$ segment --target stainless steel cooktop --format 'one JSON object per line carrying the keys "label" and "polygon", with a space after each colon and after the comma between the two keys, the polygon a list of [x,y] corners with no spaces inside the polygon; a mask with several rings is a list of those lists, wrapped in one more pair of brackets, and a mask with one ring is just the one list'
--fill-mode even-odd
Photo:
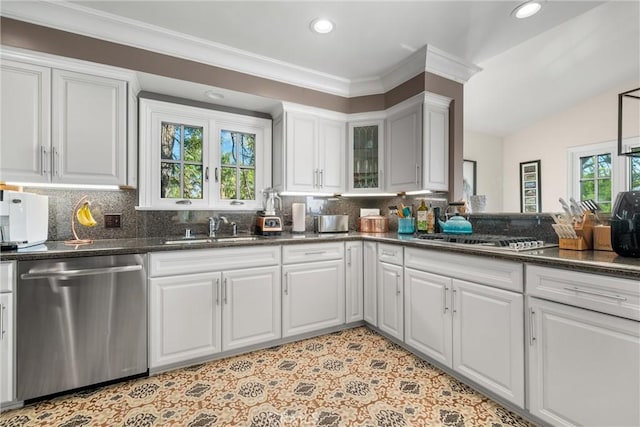
{"label": "stainless steel cooktop", "polygon": [[416,238],[431,241],[481,246],[493,248],[517,251],[557,247],[557,244],[546,242],[533,237],[493,235],[485,234],[453,234],[439,233],[429,234],[421,233],[416,235]]}

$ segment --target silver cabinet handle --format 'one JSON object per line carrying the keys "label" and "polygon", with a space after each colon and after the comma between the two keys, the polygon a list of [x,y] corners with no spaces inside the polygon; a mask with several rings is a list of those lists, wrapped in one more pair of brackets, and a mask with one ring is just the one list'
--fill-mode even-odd
{"label": "silver cabinet handle", "polygon": [[209,169],[208,165],[205,169],[205,180],[208,181],[209,179]]}
{"label": "silver cabinet handle", "polygon": [[401,292],[399,284],[400,280],[399,281],[400,275],[401,274],[397,272],[396,275],[396,294],[399,295],[400,295]]}
{"label": "silver cabinet handle", "polygon": [[216,305],[220,305],[220,280],[218,277],[216,280]]}
{"label": "silver cabinet handle", "polygon": [[420,165],[416,164],[416,169],[415,182],[417,186],[419,183],[419,166]]}
{"label": "silver cabinet handle", "polygon": [[284,293],[286,295],[288,295],[288,273],[285,273],[284,276],[285,280]]}
{"label": "silver cabinet handle", "polygon": [[445,286],[443,289],[443,312],[445,315],[448,309],[447,304],[447,297],[448,287]]}
{"label": "silver cabinet handle", "polygon": [[319,171],[319,175],[320,179],[319,180],[319,184],[320,188],[323,188],[324,186],[324,169],[320,169]]}
{"label": "silver cabinet handle", "polygon": [[43,144],[40,148],[41,171],[41,175],[45,175],[48,171],[46,165],[47,164],[46,159],[47,155],[47,151],[44,145]]}
{"label": "silver cabinet handle", "polygon": [[396,252],[390,252],[383,250],[381,254],[384,256],[396,256]]}
{"label": "silver cabinet handle", "polygon": [[53,151],[53,175],[55,176],[59,176],[60,165],[59,162],[59,154],[58,150],[54,147],[52,151]]}
{"label": "silver cabinet handle", "polygon": [[303,254],[308,255],[319,255],[324,254],[327,252],[323,250],[324,251],[318,251],[306,252]]}
{"label": "silver cabinet handle", "polygon": [[347,251],[348,252],[348,256],[347,263],[348,261],[348,266],[351,266],[352,262],[351,255],[351,249],[350,247]]}
{"label": "silver cabinet handle", "polygon": [[183,200],[179,200],[175,202],[176,204],[185,205],[191,205],[193,201],[186,199]]}
{"label": "silver cabinet handle", "polygon": [[4,313],[6,308],[5,305],[0,305],[0,340],[4,340],[4,337],[6,332],[4,326]]}
{"label": "silver cabinet handle", "polygon": [[76,270],[50,271],[46,271],[35,273],[24,273],[20,275],[21,279],[25,280],[47,278],[53,278],[51,277],[61,278],[94,275],[129,272],[142,270],[142,265],[127,265],[129,266],[124,266],[100,268]]}
{"label": "silver cabinet handle", "polygon": [[228,278],[226,278],[224,279],[223,296],[223,300],[224,304],[227,304],[228,302]]}
{"label": "silver cabinet handle", "polygon": [[628,298],[617,295],[604,293],[601,292],[588,290],[579,288],[574,286],[575,287],[566,287],[563,289],[570,291],[586,294],[604,297],[620,301],[626,301],[627,299]]}
{"label": "silver cabinet handle", "polygon": [[458,290],[454,289],[452,291],[452,312],[455,313],[457,312],[455,302],[455,296],[457,291]]}
{"label": "silver cabinet handle", "polygon": [[531,307],[530,312],[530,320],[529,318],[530,324],[530,345],[533,345],[535,340],[536,340],[535,333],[535,312]]}

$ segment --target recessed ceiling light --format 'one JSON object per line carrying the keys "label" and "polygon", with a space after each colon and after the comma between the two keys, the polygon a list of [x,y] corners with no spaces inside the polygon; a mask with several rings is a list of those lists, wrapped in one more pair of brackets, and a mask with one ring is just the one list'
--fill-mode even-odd
{"label": "recessed ceiling light", "polygon": [[332,21],[324,18],[315,18],[310,24],[310,29],[314,32],[321,34],[325,34],[329,33],[334,29],[334,25]]}
{"label": "recessed ceiling light", "polygon": [[224,97],[224,95],[220,93],[216,92],[212,90],[209,90],[204,93],[204,94],[207,98],[215,100],[223,99]]}
{"label": "recessed ceiling light", "polygon": [[522,19],[530,17],[534,15],[540,11],[542,7],[542,3],[535,1],[529,1],[520,5],[513,10],[512,15],[513,16],[519,19]]}

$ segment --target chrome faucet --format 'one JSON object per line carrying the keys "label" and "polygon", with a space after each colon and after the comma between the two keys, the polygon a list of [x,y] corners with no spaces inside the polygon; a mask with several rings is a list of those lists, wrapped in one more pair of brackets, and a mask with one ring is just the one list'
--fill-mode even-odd
{"label": "chrome faucet", "polygon": [[219,216],[212,216],[214,217],[209,217],[209,237],[215,237],[216,235],[215,233],[219,230],[222,222],[226,224],[230,223],[229,222],[227,218],[223,216],[217,217]]}

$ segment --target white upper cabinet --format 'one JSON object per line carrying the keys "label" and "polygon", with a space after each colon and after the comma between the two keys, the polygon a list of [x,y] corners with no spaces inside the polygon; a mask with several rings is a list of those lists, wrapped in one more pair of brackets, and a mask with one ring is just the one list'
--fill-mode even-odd
{"label": "white upper cabinet", "polygon": [[148,99],[140,99],[140,187],[139,204],[140,208],[164,209],[259,209],[263,206],[260,190],[271,186],[271,120]]}
{"label": "white upper cabinet", "polygon": [[386,158],[386,182],[385,187],[387,191],[412,191],[421,189],[422,151],[422,103],[413,103],[394,109],[387,118]]}
{"label": "white upper cabinet", "polygon": [[[48,67],[49,61],[33,56],[34,63],[6,59],[12,55],[4,52],[1,75],[3,92],[1,119],[2,123],[0,173],[0,180],[7,182],[106,185],[130,185],[128,178],[129,166],[127,162],[128,147],[127,128],[128,82],[120,74],[88,66],[86,72],[83,65],[69,64],[77,71]],[[51,60],[56,67],[66,65],[62,60]]]}
{"label": "white upper cabinet", "polygon": [[434,94],[427,94],[425,97],[425,103],[423,109],[423,166],[422,189],[436,191],[448,191],[449,157],[449,105],[451,100]]}
{"label": "white upper cabinet", "polygon": [[345,190],[346,146],[346,116],[336,113],[306,108],[293,110],[285,106],[284,113],[274,120],[274,160],[274,187],[282,192],[325,193],[341,193]]}
{"label": "white upper cabinet", "polygon": [[68,71],[53,70],[52,99],[52,181],[65,183],[121,185],[126,185],[127,158],[127,85],[124,81]]}
{"label": "white upper cabinet", "polygon": [[0,180],[9,181],[42,183],[50,181],[50,164],[46,163],[48,153],[50,149],[50,120],[51,72],[50,68],[7,60],[2,60],[0,73],[2,92],[1,102],[0,153]]}

